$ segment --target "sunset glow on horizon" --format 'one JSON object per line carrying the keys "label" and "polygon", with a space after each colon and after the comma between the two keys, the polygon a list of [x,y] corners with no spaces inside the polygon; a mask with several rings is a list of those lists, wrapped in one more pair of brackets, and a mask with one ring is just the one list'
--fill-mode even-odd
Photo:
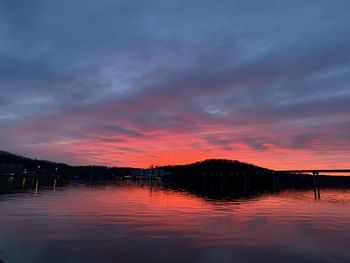
{"label": "sunset glow on horizon", "polygon": [[233,159],[273,169],[350,169],[350,30],[349,1],[319,1],[315,3],[303,1],[221,1],[217,3],[210,1],[71,1],[35,1],[0,1],[0,149],[30,157],[77,165],[97,165],[137,167],[183,164],[209,159]]}

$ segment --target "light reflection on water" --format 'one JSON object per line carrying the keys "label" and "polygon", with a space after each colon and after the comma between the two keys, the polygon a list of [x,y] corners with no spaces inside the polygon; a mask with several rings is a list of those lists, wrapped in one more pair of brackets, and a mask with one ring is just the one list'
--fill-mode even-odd
{"label": "light reflection on water", "polygon": [[264,194],[248,199],[244,198],[224,201],[211,200],[183,191],[179,191],[128,182],[115,182],[96,186],[82,184],[59,187],[49,191],[31,191],[23,193],[0,195],[0,257],[5,263],[16,262],[178,262],[350,262],[350,252],[348,248],[350,241],[350,190],[334,189],[322,189],[321,200],[315,200],[311,190],[293,190],[270,194]]}

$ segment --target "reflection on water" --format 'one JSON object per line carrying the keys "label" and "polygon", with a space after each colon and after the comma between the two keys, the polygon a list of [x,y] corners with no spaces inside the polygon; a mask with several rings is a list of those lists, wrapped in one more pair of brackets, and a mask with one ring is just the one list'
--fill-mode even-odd
{"label": "reflection on water", "polygon": [[315,199],[313,190],[285,190],[273,193],[256,193],[248,197],[215,198],[211,195],[163,186],[159,183],[155,185],[141,182],[118,181],[95,184],[76,183],[59,187],[55,183],[45,187],[34,181],[31,190],[0,195],[0,258],[5,262],[244,262],[350,262],[350,252],[348,248],[350,241],[350,189],[321,189],[321,199]]}

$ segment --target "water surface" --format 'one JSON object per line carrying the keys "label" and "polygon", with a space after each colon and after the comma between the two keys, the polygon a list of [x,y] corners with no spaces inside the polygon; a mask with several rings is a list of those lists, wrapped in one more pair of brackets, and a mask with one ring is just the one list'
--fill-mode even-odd
{"label": "water surface", "polygon": [[313,190],[292,190],[261,194],[252,197],[221,200],[215,200],[183,191],[133,182],[119,181],[93,185],[81,183],[48,189],[35,189],[23,192],[0,195],[0,259],[6,263],[17,262],[37,263],[44,262],[210,262],[350,262],[350,189],[321,189],[321,200],[315,200]]}

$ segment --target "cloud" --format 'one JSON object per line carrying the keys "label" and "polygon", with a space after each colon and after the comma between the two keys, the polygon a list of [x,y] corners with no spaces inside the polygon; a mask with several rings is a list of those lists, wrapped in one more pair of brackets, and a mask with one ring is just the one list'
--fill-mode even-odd
{"label": "cloud", "polygon": [[[10,1],[1,1],[0,6],[0,129],[1,136],[0,147],[36,157],[46,157],[49,151],[51,159],[73,163],[93,163],[135,165],[166,162],[166,156],[173,151],[173,161],[186,162],[203,158],[221,156],[254,162],[259,153],[267,154],[264,165],[274,165],[269,159],[275,159],[275,165],[282,163],[279,155],[275,154],[279,149],[290,150],[290,159],[300,160],[292,154],[297,150],[300,157],[325,147],[333,154],[335,163],[349,144],[349,120],[350,49],[348,1],[306,3],[302,1],[270,1],[266,2],[224,1],[217,3],[210,1],[98,1],[48,1],[36,0],[15,5]],[[322,158],[307,157],[315,162],[325,162]]]}

